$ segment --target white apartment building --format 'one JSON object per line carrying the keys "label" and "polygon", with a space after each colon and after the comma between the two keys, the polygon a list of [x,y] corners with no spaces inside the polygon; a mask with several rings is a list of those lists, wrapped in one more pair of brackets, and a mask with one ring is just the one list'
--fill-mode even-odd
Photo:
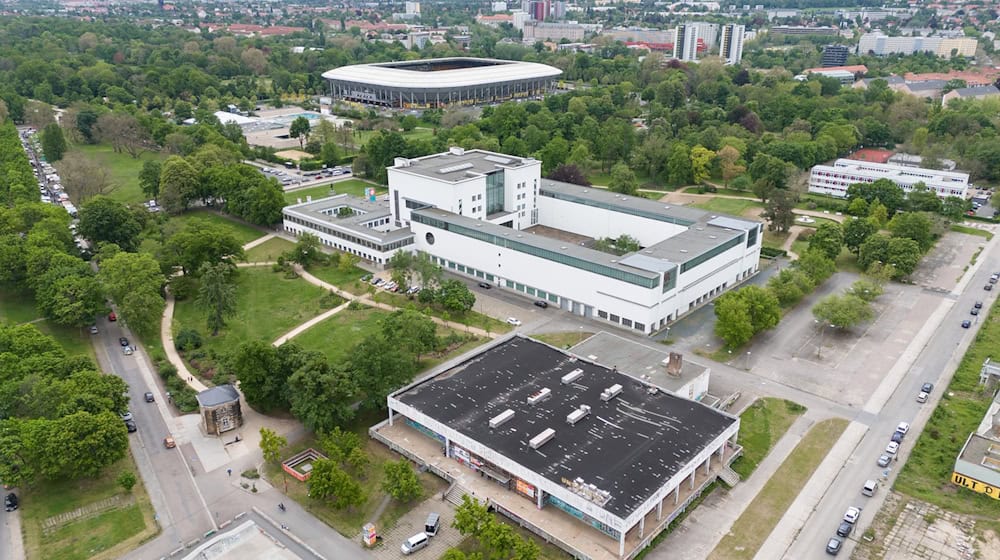
{"label": "white apartment building", "polygon": [[953,196],[965,198],[969,187],[969,175],[965,173],[935,170],[894,164],[885,164],[846,159],[837,159],[833,166],[819,165],[812,167],[809,182],[809,192],[846,198],[848,186],[857,183],[872,183],[879,179],[890,179],[906,192],[911,191],[914,185],[921,182],[942,198]]}
{"label": "white apartment building", "polygon": [[699,26],[690,24],[685,24],[675,27],[675,37],[673,53],[673,58],[685,61],[697,61],[697,47],[699,35]]}
{"label": "white apartment building", "polygon": [[[540,178],[541,161],[484,151],[453,148],[448,152],[412,159],[399,158],[388,170],[389,193],[387,202],[358,201],[345,195],[286,207],[284,226],[290,233],[313,232],[328,245],[347,250],[383,266],[395,250],[422,251],[444,269],[514,291],[573,313],[649,335],[757,273],[762,237],[761,223],[687,207],[676,207],[645,199]],[[595,249],[597,240],[628,235],[640,242],[641,250],[621,255]],[[376,230],[363,231],[372,223]]]}
{"label": "white apartment building", "polygon": [[745,26],[736,24],[727,24],[722,26],[721,33],[720,51],[719,52],[726,65],[740,65],[742,58]]}
{"label": "white apartment building", "polygon": [[930,52],[939,57],[950,58],[953,52],[956,56],[971,57],[975,56],[977,41],[974,37],[958,37],[954,38],[937,36],[933,37],[907,36],[890,37],[880,32],[873,32],[862,35],[858,43],[857,53],[861,55],[871,53],[877,56],[883,56],[893,54],[912,54],[920,52]]}

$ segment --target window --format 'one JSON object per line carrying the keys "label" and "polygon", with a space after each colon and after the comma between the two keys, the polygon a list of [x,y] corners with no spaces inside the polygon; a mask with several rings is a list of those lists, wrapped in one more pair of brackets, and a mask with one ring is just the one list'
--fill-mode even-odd
{"label": "window", "polygon": [[608,317],[608,313],[604,311],[598,310],[597,314],[599,318],[603,319],[607,319]]}
{"label": "window", "polygon": [[504,204],[504,172],[495,172],[486,176],[486,210],[487,214],[492,214],[503,210]]}
{"label": "window", "polygon": [[633,327],[637,330],[645,332],[645,326],[643,323],[635,322]]}
{"label": "window", "polygon": [[626,318],[622,318],[622,325],[626,327],[632,327],[632,322],[631,320]]}
{"label": "window", "polygon": [[621,322],[620,321],[620,317],[614,314],[610,314],[609,319],[610,317],[610,321],[617,323]]}

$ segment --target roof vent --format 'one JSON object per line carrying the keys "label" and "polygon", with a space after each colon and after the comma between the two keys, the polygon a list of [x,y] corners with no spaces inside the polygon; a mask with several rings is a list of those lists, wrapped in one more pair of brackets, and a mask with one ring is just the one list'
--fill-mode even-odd
{"label": "roof vent", "polygon": [[547,399],[551,396],[551,390],[548,388],[543,388],[526,399],[529,405],[535,405]]}
{"label": "roof vent", "polygon": [[715,235],[709,235],[710,239],[717,239],[717,236]]}
{"label": "roof vent", "polygon": [[560,246],[561,250],[566,250],[567,248],[567,246],[561,246],[561,248]]}
{"label": "roof vent", "polygon": [[664,209],[668,210],[672,207],[668,206],[664,206]]}
{"label": "roof vent", "polygon": [[679,251],[682,253],[686,253],[689,251],[686,249],[680,249]]}
{"label": "roof vent", "polygon": [[533,449],[538,449],[553,438],[555,434],[555,429],[548,428],[542,432],[537,435],[529,441],[529,446]]}
{"label": "roof vent", "polygon": [[505,411],[490,419],[489,424],[490,429],[494,429],[500,426],[508,421],[514,417],[515,413],[512,409],[506,409]]}
{"label": "roof vent", "polygon": [[464,155],[465,151],[462,147],[450,147],[449,149],[449,153],[453,155],[460,156]]}
{"label": "roof vent", "polygon": [[574,425],[581,420],[590,414],[591,407],[587,405],[581,405],[580,408],[575,410],[568,415],[567,414],[566,420],[569,425]]}
{"label": "roof vent", "polygon": [[602,392],[600,397],[602,401],[609,401],[619,395],[622,391],[623,387],[619,384],[616,384],[606,389]]}
{"label": "roof vent", "polygon": [[589,193],[589,190],[587,189],[585,189],[581,192],[585,193]]}
{"label": "roof vent", "polygon": [[560,378],[563,385],[572,383],[581,377],[584,373],[582,369],[578,368]]}

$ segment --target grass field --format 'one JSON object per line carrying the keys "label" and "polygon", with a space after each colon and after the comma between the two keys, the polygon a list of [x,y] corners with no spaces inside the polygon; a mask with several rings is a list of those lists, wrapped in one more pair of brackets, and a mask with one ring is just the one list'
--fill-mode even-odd
{"label": "grass field", "polygon": [[804,413],[806,409],[797,403],[777,398],[761,398],[756,401],[741,414],[740,431],[740,443],[743,447],[743,455],[734,462],[732,467],[744,480],[752,474],[777,441],[782,437],[796,419]]}
{"label": "grass field", "polygon": [[958,224],[953,224],[949,227],[952,232],[963,233],[982,237],[988,240],[992,239],[993,235],[991,232]]}
{"label": "grass field", "polygon": [[286,279],[282,274],[271,271],[270,267],[240,269],[237,279],[237,307],[235,315],[227,319],[227,326],[216,336],[211,336],[206,327],[206,312],[191,298],[177,302],[174,315],[174,336],[183,328],[193,328],[201,333],[204,344],[200,351],[206,356],[188,362],[204,375],[210,371],[216,360],[243,342],[261,340],[270,343],[292,328],[326,310],[321,304],[325,291],[300,279]]}
{"label": "grass field", "polygon": [[955,460],[970,433],[976,430],[990,406],[992,394],[983,390],[979,383],[979,371],[987,357],[997,358],[997,350],[1000,346],[1000,313],[994,304],[970,347],[964,356],[949,385],[935,387],[933,392],[942,394],[942,398],[927,423],[894,485],[894,489],[906,495],[937,505],[946,510],[969,515],[986,520],[1000,520],[1000,501],[956,486],[949,481]]}
{"label": "grass field", "polygon": [[247,262],[267,262],[274,261],[283,253],[293,248],[295,244],[287,240],[280,238],[273,238],[246,251],[246,258]]}
{"label": "grass field", "polygon": [[35,307],[34,299],[30,293],[21,293],[8,290],[0,289],[0,321],[16,324],[31,322],[41,332],[55,338],[69,355],[86,355],[94,358],[94,353],[91,345],[89,332],[85,329],[59,325],[41,317]]}
{"label": "grass field", "polygon": [[167,157],[162,154],[150,152],[143,153],[139,158],[133,158],[126,153],[115,153],[109,144],[99,144],[93,145],[81,144],[71,146],[69,153],[77,152],[85,155],[109,171],[114,190],[108,194],[113,199],[127,204],[141,202],[146,199],[139,186],[138,175],[142,168],[144,162],[148,160],[163,160]]}
{"label": "grass field", "polygon": [[739,216],[745,211],[750,208],[762,207],[763,205],[758,201],[731,198],[715,197],[691,205],[691,206],[711,211]]}
{"label": "grass field", "polygon": [[531,335],[533,338],[550,345],[559,348],[568,348],[578,344],[591,337],[595,333],[589,332],[585,332],[581,330],[580,332],[572,331],[547,333]]}
{"label": "grass field", "polygon": [[832,441],[836,440],[849,423],[842,419],[829,419],[814,425],[770,479],[709,556],[709,560],[749,560],[755,557],[760,547],[767,538],[830,449]]}
{"label": "grass field", "polygon": [[425,313],[442,319],[469,326],[483,329],[490,333],[502,334],[510,331],[512,326],[504,322],[482,314],[472,311],[459,315],[451,315],[440,309],[419,303],[419,301],[403,294],[380,291],[373,297],[375,301],[392,305],[401,308],[413,308]]}
{"label": "grass field", "polygon": [[[52,480],[21,491],[21,516],[26,551],[28,560],[77,560],[117,558],[156,533],[158,529],[153,519],[153,510],[140,480],[127,496],[115,480],[122,471],[138,472],[131,456],[127,457],[112,465],[97,479],[65,480]],[[73,510],[116,495],[122,496],[121,506],[91,517],[68,523],[48,533],[43,532],[43,522],[50,517]]]}
{"label": "grass field", "polygon": [[327,197],[336,194],[347,194],[358,197],[364,197],[366,188],[373,187],[376,189],[376,194],[380,196],[387,192],[386,187],[376,183],[372,183],[359,179],[353,178],[331,184],[312,187],[291,191],[285,192],[284,197],[287,204],[295,204],[300,200],[304,202],[311,196],[313,200]]}
{"label": "grass field", "polygon": [[192,220],[198,219],[213,223],[222,227],[229,231],[242,245],[267,234],[262,231],[238,221],[229,218],[224,215],[207,210],[199,210],[192,210],[171,218],[171,222],[182,225]]}
{"label": "grass field", "polygon": [[[418,127],[413,130],[408,132],[400,132],[408,140],[421,140],[433,138],[433,128]],[[356,130],[354,136],[354,142],[357,147],[361,147],[365,145],[370,138],[378,133],[378,131],[370,130]]]}
{"label": "grass field", "polygon": [[355,267],[349,270],[343,270],[338,266],[316,265],[318,266],[312,266],[307,269],[309,273],[326,282],[353,293],[360,295],[366,293],[367,285],[359,282],[360,278],[366,274],[365,270]]}

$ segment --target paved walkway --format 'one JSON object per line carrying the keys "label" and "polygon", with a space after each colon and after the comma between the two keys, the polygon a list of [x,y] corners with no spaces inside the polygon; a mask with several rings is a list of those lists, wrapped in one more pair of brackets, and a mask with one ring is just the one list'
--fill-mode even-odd
{"label": "paved walkway", "polygon": [[243,245],[243,250],[246,251],[264,243],[276,237],[276,234],[271,233],[251,241]]}
{"label": "paved walkway", "polygon": [[338,313],[349,306],[351,302],[347,301],[339,306],[325,312],[297,326],[274,341],[272,345],[276,347],[280,346],[292,338],[299,335],[306,330],[319,323]]}
{"label": "paved walkway", "polygon": [[191,374],[183,360],[177,352],[172,333],[172,322],[175,304],[175,299],[168,287],[166,294],[164,311],[161,320],[161,342],[168,361],[177,368],[177,375],[190,387],[197,392],[205,391],[208,387]]}

